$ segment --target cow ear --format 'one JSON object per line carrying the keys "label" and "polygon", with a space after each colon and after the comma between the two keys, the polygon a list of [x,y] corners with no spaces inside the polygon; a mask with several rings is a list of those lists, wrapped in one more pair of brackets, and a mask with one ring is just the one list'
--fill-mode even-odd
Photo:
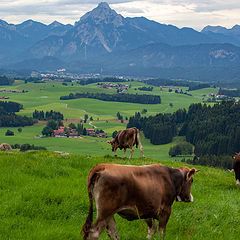
{"label": "cow ear", "polygon": [[193,168],[187,173],[187,179],[189,179],[195,174],[196,170],[197,169]]}
{"label": "cow ear", "polygon": [[110,144],[111,144],[111,141],[108,140],[107,143]]}

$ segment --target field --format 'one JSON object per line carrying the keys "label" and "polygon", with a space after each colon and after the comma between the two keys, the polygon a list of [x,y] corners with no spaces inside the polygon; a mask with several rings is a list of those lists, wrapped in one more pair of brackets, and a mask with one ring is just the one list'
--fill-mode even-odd
{"label": "field", "polygon": [[[216,93],[217,89],[203,89],[195,91],[191,91],[192,96],[181,94],[171,93],[165,88],[154,87],[152,92],[140,91],[137,87],[144,86],[149,86],[139,82],[127,82],[132,87],[128,89],[128,93],[147,94],[156,94],[161,96],[162,104],[140,104],[113,102],[108,102],[92,99],[84,99],[60,100],[60,96],[69,95],[69,93],[84,92],[102,92],[111,94],[116,93],[116,89],[99,89],[96,84],[81,86],[76,83],[69,83],[65,86],[58,82],[36,83],[25,83],[19,80],[12,86],[2,86],[1,89],[24,90],[24,93],[12,93],[2,92],[0,96],[8,96],[10,101],[15,101],[23,104],[24,109],[17,114],[31,116],[35,109],[39,110],[48,111],[52,110],[61,112],[64,116],[64,124],[66,125],[71,122],[78,123],[83,119],[85,114],[93,118],[92,124],[98,128],[103,130],[109,135],[108,139],[103,139],[88,137],[83,139],[53,138],[39,138],[42,130],[46,122],[42,122],[30,127],[24,127],[21,133],[17,132],[17,128],[0,128],[0,134],[1,142],[6,142],[10,144],[20,144],[29,143],[34,145],[47,147],[48,151],[63,151],[71,153],[89,154],[96,156],[103,156],[106,154],[111,154],[110,147],[105,141],[111,139],[111,136],[114,131],[126,128],[126,121],[123,123],[116,119],[116,113],[119,112],[124,118],[128,118],[137,112],[141,112],[143,109],[147,109],[147,113],[144,116],[154,115],[158,113],[170,113],[175,111],[180,108],[187,108],[192,103],[201,102],[205,99],[204,96],[210,93]],[[143,139],[143,145],[146,156],[156,159],[162,156],[168,158],[168,149],[173,143],[161,146],[153,146],[147,139]],[[7,129],[11,130],[16,134],[12,137],[4,135]],[[135,158],[141,155],[137,149],[134,154]],[[92,127],[88,122],[84,127]],[[187,88],[182,88],[184,92]]]}
{"label": "field", "polygon": [[[184,141],[184,137],[176,137],[172,143],[161,145],[153,145],[141,134],[142,143],[146,158],[142,159],[138,148],[134,152],[132,160],[121,158],[123,152],[117,151],[118,157],[113,159],[110,145],[105,142],[111,139],[112,132],[126,128],[127,120],[122,123],[115,118],[118,111],[125,119],[147,108],[145,116],[154,115],[158,113],[171,113],[180,108],[187,108],[192,103],[201,102],[206,99],[205,95],[218,92],[216,89],[203,89],[191,92],[192,96],[181,94],[171,93],[167,90],[154,87],[152,92],[141,92],[136,88],[146,85],[138,82],[130,82],[131,86],[127,93],[150,94],[156,94],[161,96],[162,104],[140,104],[107,102],[91,99],[60,100],[60,96],[68,95],[77,92],[102,92],[111,94],[117,91],[112,89],[99,89],[96,84],[81,86],[75,83],[70,83],[66,86],[56,82],[40,83],[26,83],[17,80],[13,86],[1,87],[1,89],[24,90],[24,93],[1,93],[1,96],[8,96],[10,101],[15,101],[23,104],[24,109],[17,114],[31,116],[35,109],[47,111],[53,110],[63,113],[65,126],[70,123],[79,123],[86,113],[94,120],[83,125],[88,128],[94,126],[105,131],[109,135],[107,139],[90,137],[78,138],[40,138],[41,132],[47,122],[39,122],[34,126],[22,128],[22,132],[18,132],[18,128],[0,128],[0,134],[1,142],[6,142],[10,144],[20,144],[29,143],[38,146],[45,146],[48,151],[35,151],[22,153],[15,150],[10,153],[0,152],[0,240],[15,239],[21,240],[40,239],[52,240],[81,239],[80,230],[86,218],[88,211],[88,198],[86,186],[87,176],[91,168],[98,163],[109,162],[138,165],[156,163],[160,163],[173,167],[183,166],[178,158],[170,158],[168,154],[169,148],[179,142]],[[235,182],[233,174],[223,170],[197,166],[201,171],[195,175],[192,190],[195,202],[191,203],[174,203],[171,216],[167,228],[166,239],[239,239],[240,229],[239,223],[240,219],[240,191]],[[142,221],[129,222],[116,215],[117,226],[122,240],[145,239],[147,232],[147,225]],[[52,153],[55,151],[63,151],[71,154],[64,156]],[[14,136],[4,136],[7,129],[14,131]],[[109,239],[104,232],[99,239]],[[159,239],[156,234],[153,239]]]}
{"label": "field", "polygon": [[[100,157],[94,157],[75,154],[64,156],[47,152],[32,152],[24,153],[0,153],[0,239],[5,240],[10,239],[27,240],[33,239],[37,240],[81,239],[80,230],[88,213],[88,198],[86,184],[88,171],[96,164],[103,162],[113,162],[123,164],[134,164],[138,165],[156,163],[156,161],[149,159],[135,159],[131,160],[106,156]],[[167,226],[166,240],[175,239],[230,239],[234,240],[239,239],[240,229],[240,207],[239,203],[240,195],[240,188],[235,186],[234,174],[218,169],[196,166],[201,171],[195,174],[191,193],[194,197],[194,203],[174,202],[170,219]],[[145,239],[147,232],[146,224],[142,221],[128,221],[116,216],[116,220],[120,237],[127,240],[138,239]],[[158,162],[174,168],[184,164],[172,161],[164,161],[161,156]],[[99,239],[109,239],[104,231]],[[157,234],[152,239],[158,239]]]}

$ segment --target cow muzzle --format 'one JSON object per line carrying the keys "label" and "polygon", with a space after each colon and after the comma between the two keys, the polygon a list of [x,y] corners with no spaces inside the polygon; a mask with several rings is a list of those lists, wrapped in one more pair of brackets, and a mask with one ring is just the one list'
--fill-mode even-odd
{"label": "cow muzzle", "polygon": [[193,196],[192,195],[191,193],[190,196],[190,197],[182,199],[179,195],[176,197],[176,201],[179,202],[193,202],[194,200]]}

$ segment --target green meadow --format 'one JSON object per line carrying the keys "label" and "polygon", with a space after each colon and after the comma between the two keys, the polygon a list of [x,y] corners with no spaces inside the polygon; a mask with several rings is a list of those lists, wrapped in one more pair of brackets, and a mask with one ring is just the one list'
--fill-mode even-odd
{"label": "green meadow", "polygon": [[[133,164],[138,165],[156,163],[156,161],[148,158],[134,158],[130,161],[126,158],[113,158],[108,156],[96,157],[87,155],[73,154],[64,156],[44,151],[34,151],[23,153],[16,152],[8,153],[0,152],[0,239],[4,240],[11,239],[38,240],[81,239],[80,230],[87,216],[89,204],[86,185],[88,173],[93,166],[102,162],[112,162],[122,164]],[[233,174],[223,170],[205,167],[195,166],[201,171],[195,174],[191,192],[194,197],[194,202],[190,203],[174,202],[171,215],[167,225],[166,240],[179,239],[204,239],[218,240],[225,239],[239,240],[240,228],[240,207],[239,203],[240,195],[240,189],[236,186]],[[120,238],[128,240],[137,239],[146,239],[147,227],[143,220],[129,222],[116,215],[116,220]],[[184,164],[172,161],[165,161],[161,156],[158,162],[171,167],[178,167]],[[109,239],[104,231],[99,239]],[[156,233],[153,239],[159,239]]]}
{"label": "green meadow", "polygon": [[[58,82],[34,83],[25,83],[19,79],[13,86],[2,86],[1,89],[24,90],[24,93],[1,93],[0,96],[8,96],[10,101],[15,101],[23,104],[23,109],[17,114],[31,116],[35,109],[38,110],[48,111],[52,110],[60,112],[64,115],[64,124],[66,125],[72,122],[78,124],[85,114],[93,118],[92,122],[83,125],[92,129],[92,125],[105,131],[109,137],[108,139],[99,139],[91,137],[86,137],[81,139],[59,138],[39,138],[42,130],[46,122],[40,122],[33,126],[23,128],[21,133],[18,133],[17,128],[0,128],[0,136],[1,142],[6,142],[10,144],[21,144],[28,143],[45,147],[51,151],[65,151],[71,153],[89,154],[93,155],[102,156],[106,154],[112,154],[109,146],[105,141],[109,140],[114,131],[126,128],[126,120],[123,124],[115,118],[118,111],[124,119],[134,115],[136,111],[140,113],[143,109],[147,109],[147,113],[142,116],[147,116],[154,115],[158,113],[171,113],[180,108],[187,108],[192,103],[202,102],[206,97],[203,96],[212,93],[216,93],[217,89],[203,89],[195,91],[191,91],[192,96],[182,94],[170,93],[167,88],[153,87],[153,92],[137,90],[140,87],[149,86],[143,83],[134,81],[126,83],[132,87],[128,89],[128,93],[136,94],[153,94],[160,95],[162,100],[162,104],[140,104],[116,102],[109,102],[92,99],[84,99],[60,100],[60,96],[70,95],[68,93],[85,92],[101,92],[111,94],[116,93],[116,89],[103,89],[98,87],[96,83],[84,86],[74,83],[69,83],[65,86]],[[153,146],[147,139],[143,139],[144,150],[147,156],[157,159],[161,156],[168,158],[168,149],[173,143],[162,146]],[[15,136],[4,136],[7,129],[14,131]],[[136,157],[141,155],[137,149],[134,154]],[[184,92],[187,88],[182,88]]]}
{"label": "green meadow", "polygon": [[[47,122],[39,122],[33,126],[22,128],[22,132],[18,132],[18,128],[0,128],[0,142],[6,142],[10,144],[22,144],[27,143],[46,147],[48,151],[33,151],[22,153],[15,150],[9,153],[0,151],[0,239],[6,240],[13,239],[22,240],[43,239],[49,240],[82,239],[80,231],[88,213],[88,197],[86,185],[88,172],[94,165],[104,162],[138,165],[156,163],[161,163],[170,167],[178,167],[186,164],[181,163],[179,158],[170,158],[168,154],[169,148],[179,142],[184,141],[184,137],[175,137],[172,143],[161,145],[153,145],[141,134],[142,144],[146,158],[141,158],[140,150],[135,148],[132,160],[122,158],[122,151],[117,151],[118,157],[114,157],[110,146],[106,141],[111,139],[112,132],[126,128],[126,120],[123,124],[115,118],[118,111],[125,119],[147,108],[146,116],[154,115],[158,113],[171,113],[180,108],[187,108],[192,103],[201,102],[206,99],[205,95],[218,92],[216,89],[209,88],[190,92],[192,96],[170,92],[166,89],[154,87],[152,92],[139,91],[137,87],[149,86],[139,82],[130,82],[131,86],[127,93],[138,94],[155,94],[161,96],[162,104],[155,105],[107,102],[91,99],[60,100],[60,96],[68,95],[77,92],[103,92],[111,94],[117,91],[112,89],[99,89],[96,84],[81,86],[75,83],[70,83],[66,86],[56,82],[40,83],[26,83],[17,80],[13,86],[2,86],[1,89],[11,89],[24,90],[26,93],[1,93],[0,96],[8,96],[10,101],[15,101],[23,104],[24,109],[17,114],[32,116],[34,109],[46,111],[54,110],[64,114],[64,124],[66,125],[72,122],[79,123],[86,113],[94,120],[87,123],[83,127],[95,127],[103,130],[108,134],[108,138],[97,138],[86,136],[82,138],[40,138],[41,132]],[[171,216],[167,226],[166,240],[175,239],[212,239],[239,239],[240,231],[240,207],[239,203],[240,195],[239,189],[235,184],[234,174],[223,170],[197,166],[200,171],[196,174],[192,188],[194,203],[174,203]],[[129,222],[117,216],[116,217],[120,238],[128,240],[137,239],[145,239],[147,234],[147,227],[143,220]],[[14,136],[4,136],[7,129],[14,131]],[[71,153],[64,157],[53,152],[60,151]],[[99,239],[109,239],[104,231]],[[153,239],[159,239],[156,233]]]}

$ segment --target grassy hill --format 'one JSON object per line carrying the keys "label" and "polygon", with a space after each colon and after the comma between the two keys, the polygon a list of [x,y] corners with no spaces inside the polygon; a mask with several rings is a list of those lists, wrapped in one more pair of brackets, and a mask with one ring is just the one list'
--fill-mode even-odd
{"label": "grassy hill", "polygon": [[[170,167],[177,167],[185,164],[172,161],[166,161],[164,157],[159,157],[159,161],[148,159],[135,158],[131,160],[106,156],[96,157],[75,154],[63,156],[49,152],[33,152],[22,153],[16,152],[10,153],[0,152],[0,239],[37,239],[55,240],[64,239],[80,239],[80,229],[86,218],[88,211],[88,199],[86,185],[88,172],[96,164],[104,162],[111,162],[123,164],[132,164],[139,165],[159,162]],[[240,188],[236,186],[233,174],[223,170],[204,167],[198,167],[201,171],[195,175],[192,191],[194,198],[194,203],[174,203],[171,216],[167,226],[166,239],[234,239],[239,239],[240,229],[240,206],[239,202],[240,196]],[[147,232],[146,224],[142,221],[129,222],[116,215],[116,220],[121,239],[145,239]],[[99,239],[109,239],[104,232]],[[153,239],[158,239],[157,234]]]}

